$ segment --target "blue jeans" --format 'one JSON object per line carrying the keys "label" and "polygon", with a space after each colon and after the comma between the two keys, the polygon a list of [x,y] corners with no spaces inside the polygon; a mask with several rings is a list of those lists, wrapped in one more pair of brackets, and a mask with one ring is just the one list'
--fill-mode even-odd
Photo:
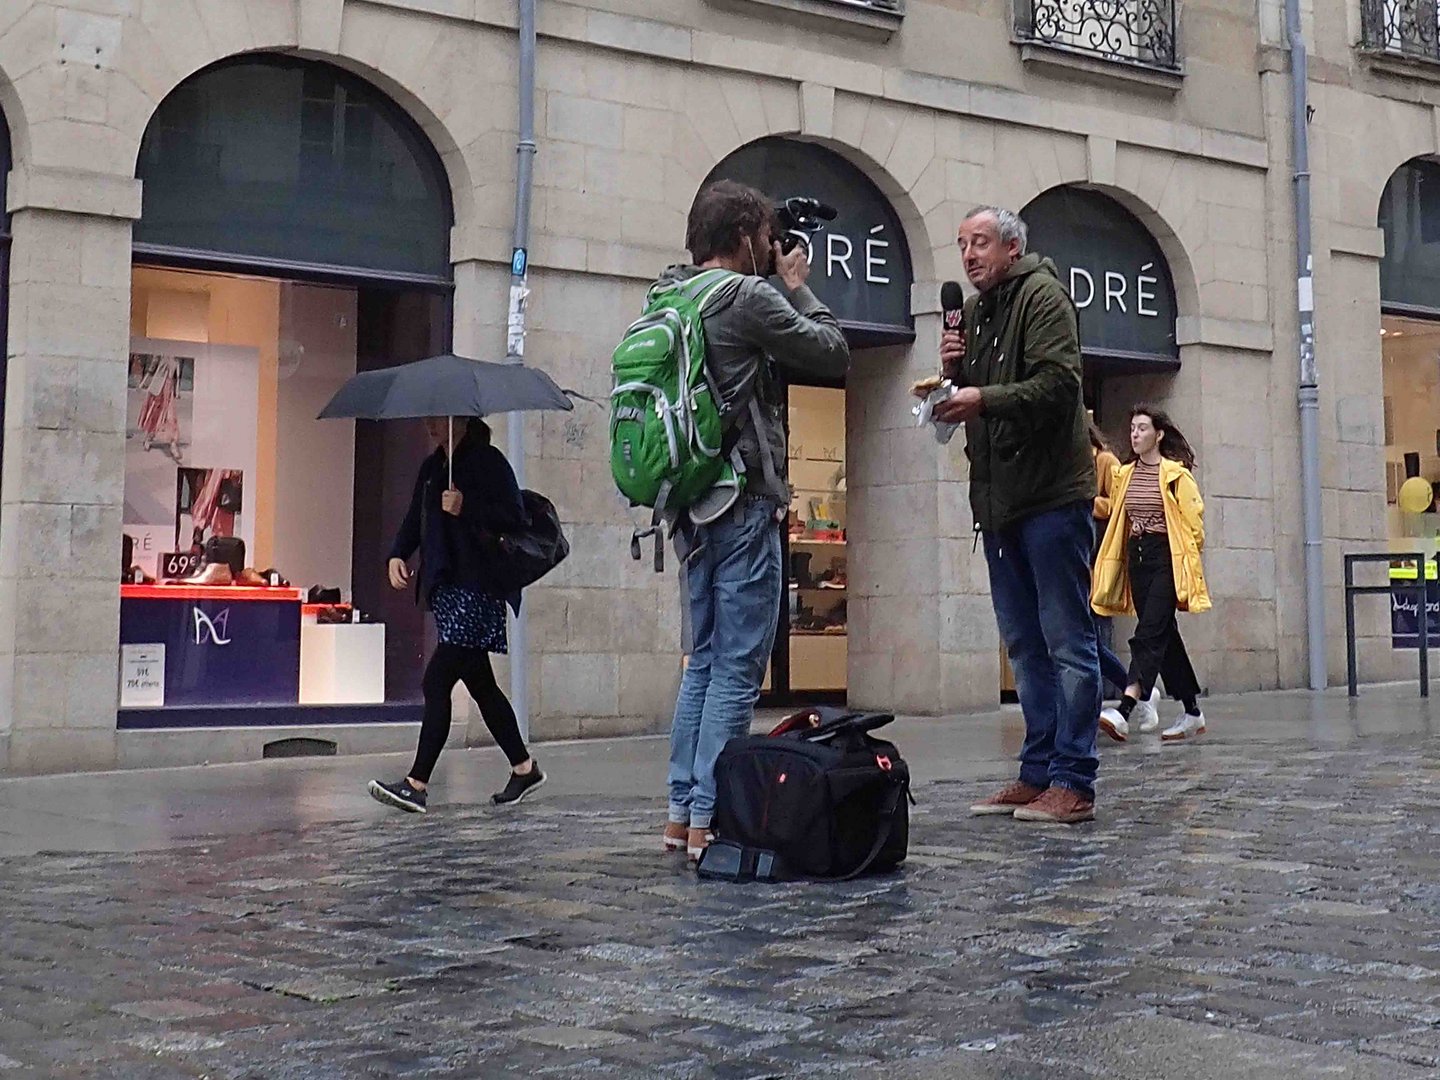
{"label": "blue jeans", "polygon": [[[1129,684],[1128,667],[1112,649],[1113,631],[1110,618],[1093,615],[1096,625],[1099,663],[1102,676],[1102,698],[1106,684],[1112,685],[1122,694]],[[1092,518],[1093,542],[1091,555],[1093,575],[1093,564],[1100,540],[1104,532],[1101,522]]]}
{"label": "blue jeans", "polygon": [[781,536],[775,503],[757,500],[743,503],[743,510],[697,530],[696,543],[701,546],[688,562],[686,578],[693,640],[691,658],[680,689],[672,728],[669,773],[669,821],[697,828],[711,827],[716,795],[714,768],[721,750],[730,739],[748,733],[777,632],[782,588]]}
{"label": "blue jeans", "polygon": [[1020,780],[1038,787],[1061,786],[1092,800],[1098,764],[1096,738],[1101,692],[1096,630],[1090,607],[1091,502],[1087,499],[1030,517],[1007,529],[983,534],[997,624],[1009,656],[1026,725],[1026,737],[1021,756]]}
{"label": "blue jeans", "polygon": [[1129,684],[1129,668],[1112,649],[1106,640],[1110,626],[1110,619],[1096,616],[1097,639],[1099,664],[1103,680],[1102,685],[1102,694],[1104,682],[1117,688],[1122,694]]}

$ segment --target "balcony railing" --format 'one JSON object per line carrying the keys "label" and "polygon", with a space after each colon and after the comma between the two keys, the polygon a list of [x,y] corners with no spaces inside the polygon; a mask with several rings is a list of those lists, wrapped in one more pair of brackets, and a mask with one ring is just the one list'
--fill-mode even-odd
{"label": "balcony railing", "polygon": [[1015,0],[1016,36],[1023,41],[1051,46],[1109,61],[1170,71],[1179,71],[1176,16],[1176,0]]}
{"label": "balcony railing", "polygon": [[1371,52],[1436,61],[1440,61],[1440,19],[1437,15],[1437,0],[1361,0],[1362,30],[1362,45]]}

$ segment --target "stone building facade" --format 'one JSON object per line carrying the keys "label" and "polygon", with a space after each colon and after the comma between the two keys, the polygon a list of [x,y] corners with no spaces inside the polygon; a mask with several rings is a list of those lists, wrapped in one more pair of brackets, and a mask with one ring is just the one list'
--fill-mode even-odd
{"label": "stone building facade", "polygon": [[[768,139],[824,150],[863,177],[903,232],[909,305],[902,334],[867,338],[859,323],[838,420],[845,548],[843,688],[852,703],[938,716],[993,706],[1005,680],[982,557],[973,547],[964,455],[913,429],[906,388],[935,367],[939,283],[964,277],[953,238],[964,211],[983,202],[1022,208],[1050,192],[1079,191],[1071,236],[1033,236],[1037,250],[1064,243],[1091,289],[1090,393],[1103,427],[1121,435],[1131,401],[1162,403],[1189,435],[1202,461],[1215,613],[1185,624],[1203,680],[1213,692],[1303,685],[1305,672],[1286,54],[1271,0],[1197,0],[1183,9],[1145,3],[1117,20],[1068,22],[1043,0],[721,0],[540,0],[537,112],[538,142],[526,356],[567,388],[604,401],[610,352],[658,269],[681,258],[685,216],[697,190],[733,154]],[[114,556],[134,508],[127,494],[137,412],[155,368],[137,339],[180,339],[215,350],[193,363],[223,369],[226,348],[252,348],[262,397],[259,448],[247,451],[256,554],[283,549],[286,520],[258,503],[304,463],[284,450],[284,409],[263,405],[273,381],[320,353],[285,338],[285,320],[316,307],[315,287],[352,290],[323,321],[327,332],[371,325],[369,282],[417,288],[435,323],[407,339],[493,359],[504,349],[515,167],[516,7],[510,0],[17,0],[0,13],[0,104],[8,134],[8,343],[0,536],[0,769],[31,771],[245,759],[286,738],[324,739],[345,751],[403,748],[414,736],[401,713],[226,712],[227,720],[126,723],[119,687],[140,662],[124,649]],[[1331,679],[1344,677],[1339,554],[1387,539],[1377,208],[1388,178],[1408,159],[1440,153],[1431,67],[1357,54],[1360,11],[1332,0],[1306,22],[1315,42],[1316,258]],[[555,738],[665,729],[683,664],[677,580],[628,557],[634,517],[612,492],[605,410],[581,404],[574,412],[526,419],[526,484],[553,498],[572,537],[573,557],[529,595],[532,732]],[[255,61],[306,80],[294,103],[300,140],[334,169],[337,204],[356,196],[344,181],[350,118],[319,141],[304,134],[316,101],[364,102],[443,184],[443,267],[431,275],[356,258],[262,258],[254,231],[228,246],[188,218],[185,170],[210,182],[241,158],[220,139],[202,155],[166,154],[165,133],[199,123],[242,139],[245,119],[270,108],[258,94],[225,129],[223,83],[201,81]],[[339,544],[357,599],[391,530],[381,501],[331,535],[310,535],[293,559]],[[1143,237],[1163,260],[1086,266],[1091,211]],[[221,296],[233,281],[288,283],[267,301],[281,327],[246,337]],[[1373,679],[1404,670],[1381,613],[1362,621],[1362,672]],[[1129,348],[1123,318],[1168,304],[1159,350]],[[181,477],[175,531],[199,520]],[[453,737],[484,738],[474,716]],[[338,354],[367,348],[341,333]]]}

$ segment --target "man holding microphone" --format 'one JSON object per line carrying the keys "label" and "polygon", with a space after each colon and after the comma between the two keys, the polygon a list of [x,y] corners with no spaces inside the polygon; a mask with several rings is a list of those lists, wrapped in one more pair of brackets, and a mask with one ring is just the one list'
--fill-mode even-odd
{"label": "man holding microphone", "polygon": [[1102,694],[1095,629],[1089,606],[1094,472],[1088,440],[1076,311],[1050,260],[1026,253],[1027,227],[1012,210],[981,206],[967,216],[958,234],[967,276],[979,294],[965,302],[963,328],[942,334],[941,367],[956,389],[932,411],[936,422],[965,423],[975,527],[983,540],[998,627],[1013,668],[1026,727],[1019,779],[970,809],[980,815],[1012,815],[1019,820],[1072,824],[1093,819],[1097,726]]}

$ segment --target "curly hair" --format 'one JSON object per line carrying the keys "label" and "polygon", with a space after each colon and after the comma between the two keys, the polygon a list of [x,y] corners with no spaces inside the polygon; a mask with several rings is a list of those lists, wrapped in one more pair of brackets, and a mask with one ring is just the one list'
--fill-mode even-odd
{"label": "curly hair", "polygon": [[714,258],[730,255],[742,246],[744,238],[755,235],[766,222],[775,228],[774,210],[769,198],[756,188],[729,180],[721,180],[705,187],[698,195],[690,211],[687,224],[686,246],[695,264],[702,264]]}

